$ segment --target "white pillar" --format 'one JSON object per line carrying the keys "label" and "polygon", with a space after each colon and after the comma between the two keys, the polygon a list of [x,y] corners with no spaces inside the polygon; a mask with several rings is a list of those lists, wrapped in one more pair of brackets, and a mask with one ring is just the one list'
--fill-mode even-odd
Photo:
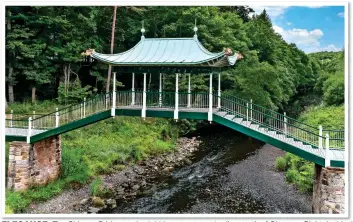
{"label": "white pillar", "polygon": [[284,132],[286,136],[287,134],[287,121],[286,112],[284,112]]}
{"label": "white pillar", "polygon": [[58,108],[56,108],[55,119],[56,117],[55,126],[56,127],[60,126],[59,125],[59,113]]}
{"label": "white pillar", "polygon": [[330,157],[329,144],[329,134],[326,134],[325,154],[325,167],[331,166],[330,165],[330,161],[331,161]]}
{"label": "white pillar", "polygon": [[10,117],[11,121],[10,122],[10,127],[13,127],[13,110],[11,110]]}
{"label": "white pillar", "polygon": [[145,118],[146,116],[146,73],[143,73],[144,76],[143,79],[144,77],[143,82],[143,105],[141,114],[142,118]]}
{"label": "white pillar", "polygon": [[318,145],[321,150],[323,148],[323,144],[322,141],[323,143],[322,138],[323,140],[322,136],[323,130],[322,132],[323,129],[321,125],[319,127],[319,145]]}
{"label": "white pillar", "polygon": [[246,103],[246,121],[249,121],[249,103]]}
{"label": "white pillar", "polygon": [[116,100],[116,72],[113,72],[113,92],[112,105],[111,112],[111,116],[115,116]]}
{"label": "white pillar", "polygon": [[252,107],[253,109],[253,102],[251,98],[250,101],[250,121],[252,121],[253,113]]}
{"label": "white pillar", "polygon": [[221,108],[221,75],[219,72],[218,77],[218,103],[217,108]]}
{"label": "white pillar", "polygon": [[85,119],[86,113],[86,98],[84,98],[83,107],[83,116]]}
{"label": "white pillar", "polygon": [[29,117],[28,122],[28,129],[26,142],[29,143],[30,143],[31,132],[32,128],[32,117]]}
{"label": "white pillar", "polygon": [[81,101],[80,106],[80,116],[82,120],[83,117],[83,104]]}
{"label": "white pillar", "polygon": [[160,73],[159,78],[159,107],[163,106],[162,105],[162,73]]}
{"label": "white pillar", "polygon": [[178,86],[179,88],[178,84],[179,86],[178,81],[178,75],[180,74],[176,73],[175,91],[175,106],[174,115],[174,119],[177,120],[178,118],[178,114],[179,110],[178,109],[179,103],[179,99]]}
{"label": "white pillar", "polygon": [[187,106],[188,108],[191,107],[191,75],[189,72],[188,77],[188,93],[187,102]]}
{"label": "white pillar", "polygon": [[212,121],[213,117],[212,119],[213,111],[213,97],[212,92],[213,94],[212,89],[213,91],[212,82],[213,75],[211,72],[209,80],[209,108],[208,117],[208,121]]}
{"label": "white pillar", "polygon": [[132,100],[131,105],[135,105],[135,73],[132,73]]}

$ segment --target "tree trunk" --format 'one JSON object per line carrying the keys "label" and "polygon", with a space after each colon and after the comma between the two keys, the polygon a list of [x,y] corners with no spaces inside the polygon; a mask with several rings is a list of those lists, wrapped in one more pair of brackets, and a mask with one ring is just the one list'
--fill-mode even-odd
{"label": "tree trunk", "polygon": [[9,100],[9,103],[13,103],[14,102],[14,98],[13,85],[9,84],[8,85]]}
{"label": "tree trunk", "polygon": [[6,96],[5,97],[5,110],[8,106],[8,104]]}
{"label": "tree trunk", "polygon": [[[111,44],[110,53],[113,54],[115,33],[116,14],[117,10],[117,6],[114,6],[114,10],[113,19],[112,27]],[[110,85],[111,73],[112,68],[111,65],[109,65],[108,72],[106,87],[106,93],[109,93],[110,89]]]}
{"label": "tree trunk", "polygon": [[36,89],[34,85],[32,88],[32,103],[35,103],[36,101]]}
{"label": "tree trunk", "polygon": [[[10,62],[8,64],[9,69],[8,74],[8,87],[9,99],[9,103],[13,103],[14,101],[13,83],[12,81],[13,75],[13,68]],[[7,29],[9,33],[11,30],[11,19],[10,17],[11,13],[12,12],[8,11],[7,25]]]}

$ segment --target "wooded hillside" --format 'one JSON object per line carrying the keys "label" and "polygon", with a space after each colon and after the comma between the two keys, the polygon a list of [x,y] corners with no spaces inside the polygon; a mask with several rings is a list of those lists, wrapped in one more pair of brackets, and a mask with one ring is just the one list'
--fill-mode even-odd
{"label": "wooded hillside", "polygon": [[[222,75],[222,89],[245,99],[252,98],[255,103],[297,116],[309,104],[302,104],[302,96],[314,94],[324,98],[324,102],[330,104],[341,104],[343,100],[341,87],[343,83],[342,53],[319,53],[307,55],[293,44],[288,44],[273,30],[271,21],[266,12],[250,17],[251,8],[242,6],[226,7],[150,7],[117,7],[113,52],[120,52],[130,49],[140,40],[142,20],[146,30],[145,37],[192,37],[195,18],[197,18],[198,38],[207,49],[214,52],[222,51],[226,47],[243,54],[244,58]],[[6,83],[7,101],[11,103],[27,101],[35,102],[39,100],[54,99],[63,104],[71,103],[91,95],[106,91],[106,85],[108,73],[108,66],[97,62],[90,64],[83,63],[81,53],[89,48],[105,53],[110,53],[114,7],[76,6],[44,6],[26,7],[12,6],[6,8]],[[192,78],[194,89],[207,89],[207,77],[200,75]],[[118,78],[120,88],[130,89],[131,76],[129,73],[119,73]],[[150,88],[158,86],[157,77],[152,77]],[[137,80],[142,82],[138,75]]]}

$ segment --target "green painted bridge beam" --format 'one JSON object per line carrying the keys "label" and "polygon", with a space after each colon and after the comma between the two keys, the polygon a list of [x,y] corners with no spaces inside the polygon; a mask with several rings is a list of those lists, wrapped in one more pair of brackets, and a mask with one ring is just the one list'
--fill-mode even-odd
{"label": "green painted bridge beam", "polygon": [[[217,123],[225,126],[251,137],[272,145],[283,150],[294,154],[322,166],[325,166],[325,159],[321,157],[298,148],[275,138],[269,136],[253,129],[249,128],[230,120],[215,114],[213,114],[213,121]],[[31,137],[30,142],[33,143],[42,140],[46,138],[64,133],[111,117],[111,110],[107,110],[87,117],[83,119],[77,120],[64,125],[33,136]],[[207,112],[197,112],[179,111],[179,119],[186,119],[207,120],[208,116]],[[174,110],[146,110],[146,117],[167,118],[174,118]],[[121,109],[117,108],[115,111],[117,116],[141,116],[141,109]],[[12,136],[6,135],[6,142],[17,141],[26,141],[26,136]],[[331,160],[331,166],[336,167],[344,167],[344,161]]]}
{"label": "green painted bridge beam", "polygon": [[6,135],[5,138],[5,142],[11,142],[16,141],[21,142],[25,142],[27,138],[25,137],[27,136],[18,136],[10,135]]}
{"label": "green painted bridge beam", "polygon": [[33,143],[44,139],[53,136],[62,134],[73,130],[79,128],[86,126],[91,124],[108,118],[111,117],[111,110],[107,110],[87,117],[86,118],[77,120],[69,123],[50,130],[44,132],[33,136],[30,139],[30,143]]}

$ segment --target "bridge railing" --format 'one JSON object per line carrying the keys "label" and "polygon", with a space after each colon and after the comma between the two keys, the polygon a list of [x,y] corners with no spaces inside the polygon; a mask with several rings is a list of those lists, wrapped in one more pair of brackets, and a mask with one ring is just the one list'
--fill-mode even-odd
{"label": "bridge railing", "polygon": [[[179,109],[184,109],[188,108],[195,109],[202,109],[209,108],[209,93],[205,92],[195,92],[191,93],[185,92],[178,92],[178,105]],[[175,92],[170,91],[168,92],[160,92],[157,90],[146,91],[146,108],[175,108]],[[135,91],[136,92],[128,91],[117,91],[116,96],[116,101],[117,107],[136,107],[141,108],[143,104],[143,91]],[[217,97],[212,96],[213,100],[213,107],[217,107]],[[133,96],[136,98],[133,100]]]}
{"label": "bridge railing", "polygon": [[60,109],[58,109],[54,112],[34,118],[27,120],[27,128],[30,120],[31,129],[35,129],[46,130],[55,128],[62,125],[81,119],[99,112],[104,111],[111,108],[111,100],[112,102],[111,92],[106,94],[101,94],[88,99],[84,99],[82,102]]}
{"label": "bridge railing", "polygon": [[[345,145],[344,134],[344,130],[323,130],[323,137],[325,137],[326,133],[329,137],[329,146],[335,149],[344,149]],[[323,143],[324,145],[322,146],[325,146],[325,141]]]}
{"label": "bridge railing", "polygon": [[282,134],[295,140],[303,142],[303,144],[310,145],[315,148],[326,148],[326,132],[329,136],[329,145],[330,149],[344,149],[344,131],[340,130],[324,130],[320,136],[319,128],[314,127],[289,117],[284,114],[279,113],[245,100],[226,94],[221,96],[221,110],[228,112],[236,117],[240,117],[249,122],[257,124],[271,131],[276,131],[277,134]]}

